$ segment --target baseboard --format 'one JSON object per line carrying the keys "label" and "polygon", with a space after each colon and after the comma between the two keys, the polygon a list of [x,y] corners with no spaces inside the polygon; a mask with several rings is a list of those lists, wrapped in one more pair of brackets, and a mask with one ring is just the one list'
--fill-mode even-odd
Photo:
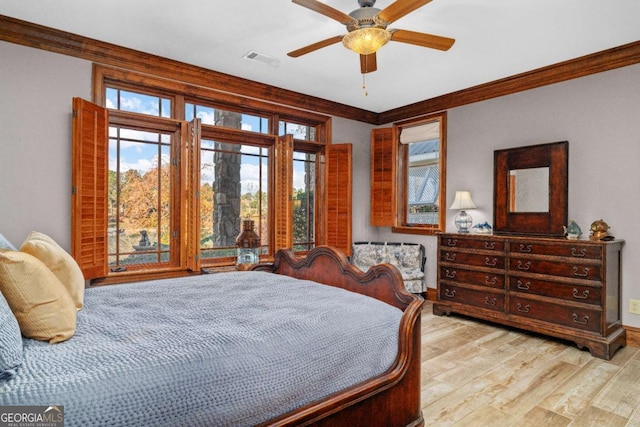
{"label": "baseboard", "polygon": [[426,295],[426,300],[431,301],[436,301],[437,299],[437,289],[433,288],[427,288]]}
{"label": "baseboard", "polygon": [[633,347],[640,348],[640,328],[622,325],[626,332],[626,345]]}

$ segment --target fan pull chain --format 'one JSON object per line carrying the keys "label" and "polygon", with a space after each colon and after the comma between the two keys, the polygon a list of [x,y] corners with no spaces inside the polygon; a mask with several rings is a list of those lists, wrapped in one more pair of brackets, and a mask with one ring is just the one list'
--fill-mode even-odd
{"label": "fan pull chain", "polygon": [[366,74],[363,73],[362,75],[363,79],[362,89],[364,90],[364,95],[367,96],[368,96],[368,91],[366,89],[366,82],[365,80]]}

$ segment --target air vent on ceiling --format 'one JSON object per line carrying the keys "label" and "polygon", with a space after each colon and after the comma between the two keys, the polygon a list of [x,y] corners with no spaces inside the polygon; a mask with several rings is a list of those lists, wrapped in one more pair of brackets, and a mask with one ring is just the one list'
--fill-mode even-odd
{"label": "air vent on ceiling", "polygon": [[260,53],[254,51],[250,51],[244,55],[243,58],[248,60],[262,63],[268,65],[272,67],[276,67],[279,65],[280,61],[276,59]]}

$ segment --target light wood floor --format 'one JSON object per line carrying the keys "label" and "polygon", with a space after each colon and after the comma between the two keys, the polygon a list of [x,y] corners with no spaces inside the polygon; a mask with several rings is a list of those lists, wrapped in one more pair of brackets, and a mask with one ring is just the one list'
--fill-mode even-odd
{"label": "light wood floor", "polygon": [[622,348],[608,361],[592,357],[587,350],[582,351],[570,343],[456,316],[433,316],[431,302],[426,302],[423,310],[422,323],[422,386],[421,397],[425,426],[489,426],[493,427],[510,426],[552,427],[561,426],[640,426],[640,349],[631,347]]}

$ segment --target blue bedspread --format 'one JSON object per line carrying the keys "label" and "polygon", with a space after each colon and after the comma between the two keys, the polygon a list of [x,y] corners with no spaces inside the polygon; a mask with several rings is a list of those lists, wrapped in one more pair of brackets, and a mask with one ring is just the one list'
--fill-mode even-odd
{"label": "blue bedspread", "polygon": [[272,418],[386,371],[396,358],[401,311],[376,300],[336,288],[264,272],[232,272],[86,289],[84,310],[78,312],[77,334],[67,342],[54,344],[24,339],[25,360],[14,379],[0,381],[0,405],[64,405],[66,426],[175,426],[188,425],[249,426]]}

